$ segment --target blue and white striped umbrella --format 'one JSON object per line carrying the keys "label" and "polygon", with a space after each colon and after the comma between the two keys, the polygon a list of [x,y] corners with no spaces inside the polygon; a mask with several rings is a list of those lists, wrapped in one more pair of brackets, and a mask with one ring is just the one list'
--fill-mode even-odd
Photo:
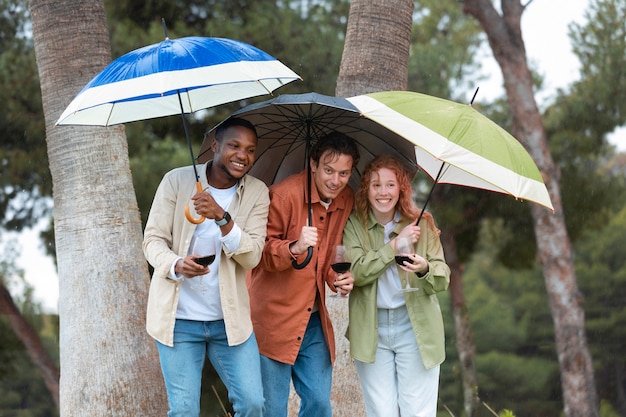
{"label": "blue and white striped umbrella", "polygon": [[58,125],[86,125],[105,126],[184,113],[189,113],[242,99],[268,94],[287,83],[301,79],[298,75],[275,58],[261,50],[243,42],[222,38],[186,37],[177,39],[170,39],[132,51],[113,61],[84,87],[65,110],[56,123]]}
{"label": "blue and white striped umbrella", "polygon": [[[68,106],[57,121],[55,125],[78,125],[109,126],[129,122],[181,114],[187,142],[194,170],[197,192],[202,190],[184,114],[243,99],[268,94],[287,83],[301,79],[297,74],[272,56],[257,48],[239,41],[222,38],[188,37],[171,40],[167,36],[164,41],[132,51],[113,61],[84,87]],[[193,223],[201,223],[205,218],[192,219],[187,206],[186,218]]]}

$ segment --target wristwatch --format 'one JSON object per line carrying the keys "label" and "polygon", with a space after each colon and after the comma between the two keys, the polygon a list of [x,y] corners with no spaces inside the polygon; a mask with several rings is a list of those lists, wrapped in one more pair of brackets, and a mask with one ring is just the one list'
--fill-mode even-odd
{"label": "wristwatch", "polygon": [[222,226],[226,225],[227,223],[231,221],[231,217],[229,213],[228,212],[224,212],[224,215],[222,219],[220,220],[215,220],[216,224],[221,227]]}

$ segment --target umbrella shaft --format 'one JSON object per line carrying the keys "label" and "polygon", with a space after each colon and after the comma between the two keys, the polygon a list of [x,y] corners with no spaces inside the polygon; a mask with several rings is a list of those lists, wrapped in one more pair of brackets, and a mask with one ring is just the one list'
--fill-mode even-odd
{"label": "umbrella shaft", "polygon": [[442,162],[442,164],[435,179],[430,191],[423,206],[419,216],[417,220],[416,221],[415,225],[418,225],[425,211],[425,209],[433,193],[435,187],[443,171],[444,165],[445,167],[445,162]]}
{"label": "umbrella shaft", "polygon": [[195,161],[193,150],[188,130],[187,122],[185,117],[184,112],[180,90],[177,90],[177,92],[181,113],[182,120],[186,139],[189,149],[196,181],[196,182],[200,181],[196,166]]}

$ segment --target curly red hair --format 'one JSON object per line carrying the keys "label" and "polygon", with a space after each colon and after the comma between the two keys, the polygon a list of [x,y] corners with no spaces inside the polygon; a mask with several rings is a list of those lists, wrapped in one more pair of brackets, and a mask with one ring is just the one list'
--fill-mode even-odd
{"label": "curly red hair", "polygon": [[[400,189],[398,202],[396,208],[403,218],[408,219],[415,219],[419,216],[420,210],[415,204],[413,200],[413,190],[411,184],[411,180],[406,169],[399,160],[390,155],[383,154],[376,157],[368,163],[360,178],[360,185],[355,194],[355,211],[360,221],[364,224],[366,224],[370,207],[368,196],[368,192],[371,180],[372,174],[384,168],[391,170],[395,175]],[[428,213],[424,211],[423,218],[433,224],[432,216]]]}

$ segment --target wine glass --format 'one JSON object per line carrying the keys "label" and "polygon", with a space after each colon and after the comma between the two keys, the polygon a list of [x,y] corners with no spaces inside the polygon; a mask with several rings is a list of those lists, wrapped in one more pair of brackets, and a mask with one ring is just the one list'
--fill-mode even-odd
{"label": "wine glass", "polygon": [[[344,273],[349,271],[351,266],[351,262],[349,260],[347,247],[342,245],[336,245],[333,250],[331,267],[335,272],[339,274]],[[331,297],[342,297],[341,290],[337,287],[337,292]]]}
{"label": "wine glass", "polygon": [[[404,265],[404,262],[412,263],[412,261],[408,255],[413,253],[413,246],[408,238],[398,237],[396,240],[396,253],[395,260],[398,265]],[[404,271],[404,279],[400,279],[403,283],[402,292],[410,292],[419,290],[419,288],[411,287],[409,282],[408,271]]]}
{"label": "wine glass", "polygon": [[[192,255],[192,260],[198,264],[205,266],[209,266],[214,262],[216,255],[216,248],[215,239],[211,237],[201,236],[193,236],[190,248],[190,255]],[[208,289],[204,284],[203,280],[205,275],[190,278],[190,284],[191,288],[205,294]]]}

